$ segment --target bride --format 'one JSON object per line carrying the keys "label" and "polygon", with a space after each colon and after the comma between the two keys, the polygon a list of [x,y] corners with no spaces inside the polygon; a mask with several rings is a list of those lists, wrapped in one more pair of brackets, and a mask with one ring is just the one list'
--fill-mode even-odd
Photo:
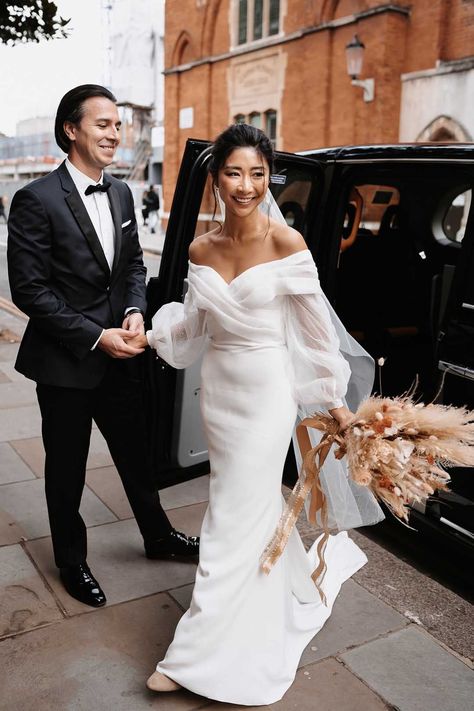
{"label": "bride", "polygon": [[[370,394],[372,365],[369,357],[344,330],[321,291],[316,267],[301,235],[284,223],[268,188],[274,159],[272,144],[263,132],[245,123],[228,127],[213,143],[210,171],[225,217],[223,225],[193,240],[189,250],[188,290],[184,302],[164,305],[154,317],[146,342],[173,367],[186,368],[204,351],[201,379],[201,407],[210,460],[210,502],[202,525],[200,559],[190,608],[180,620],[172,643],[146,684],[150,689],[163,692],[183,687],[210,699],[244,705],[267,705],[280,699],[293,681],[302,651],[328,618],[342,583],[367,562],[364,554],[343,531],[330,537],[325,556],[327,571],[321,586],[326,599],[325,605],[310,577],[316,565],[316,543],[307,554],[295,529],[284,552],[268,576],[262,570],[258,561],[274,532],[282,512],[281,477],[298,412],[326,409],[344,429],[354,417],[343,401],[350,382],[351,406],[357,406],[357,373],[362,384],[358,397]],[[350,491],[346,473],[334,459],[326,482],[333,487],[334,518],[338,519],[337,507],[347,509],[350,497],[360,523],[369,523],[360,516],[360,495]],[[371,523],[380,518],[375,502],[371,502]],[[348,489],[341,499],[341,483]]]}

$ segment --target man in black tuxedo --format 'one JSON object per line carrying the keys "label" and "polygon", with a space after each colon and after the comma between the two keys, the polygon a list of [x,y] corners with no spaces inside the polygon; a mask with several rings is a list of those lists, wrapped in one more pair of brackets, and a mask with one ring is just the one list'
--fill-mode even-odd
{"label": "man in black tuxedo", "polygon": [[56,142],[69,156],[57,169],[15,193],[9,216],[8,261],[13,302],[30,317],[18,354],[16,369],[36,382],[46,456],[45,486],[55,559],[63,583],[70,595],[92,606],[105,605],[106,598],[86,563],[87,545],[86,528],[79,511],[84,482],[93,419],[106,440],[142,534],[147,557],[196,556],[200,540],[174,530],[160,504],[159,495],[152,488],[139,366],[135,356],[142,352],[127,342],[135,335],[144,332],[145,290],[145,269],[139,244],[132,195],[127,185],[102,171],[112,162],[119,142],[120,122],[114,95],[99,85],[83,85],[69,91],[59,103],[55,125]]}

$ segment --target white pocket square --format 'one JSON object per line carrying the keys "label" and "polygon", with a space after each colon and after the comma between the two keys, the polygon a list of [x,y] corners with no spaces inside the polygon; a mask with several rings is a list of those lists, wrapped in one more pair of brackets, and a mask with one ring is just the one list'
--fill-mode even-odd
{"label": "white pocket square", "polygon": [[121,225],[122,228],[124,228],[128,226],[131,222],[131,219],[128,220]]}

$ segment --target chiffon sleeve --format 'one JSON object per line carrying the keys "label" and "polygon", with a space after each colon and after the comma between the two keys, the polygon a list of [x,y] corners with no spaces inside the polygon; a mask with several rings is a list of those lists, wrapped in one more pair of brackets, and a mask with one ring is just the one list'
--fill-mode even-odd
{"label": "chiffon sleeve", "polygon": [[197,307],[192,287],[188,289],[183,303],[173,302],[166,304],[159,309],[152,319],[152,328],[146,333],[149,345],[157,351],[158,355],[170,365],[179,369],[186,368],[199,358],[204,349],[207,340],[206,317],[206,311]]}
{"label": "chiffon sleeve", "polygon": [[286,337],[293,374],[295,400],[302,405],[318,404],[319,408],[328,410],[342,406],[351,373],[349,364],[340,351],[340,342],[322,294],[317,292],[310,294],[294,294],[288,296],[286,319]]}
{"label": "chiffon sleeve", "polygon": [[[293,376],[295,395],[298,405],[298,419],[302,420],[324,409],[328,410],[344,405],[355,412],[361,401],[370,396],[374,377],[374,364],[372,358],[346,330],[321,289],[315,274],[312,293],[288,294],[285,322],[287,344]],[[326,497],[328,525],[331,530],[344,530],[376,523],[384,518],[382,510],[371,492],[353,481],[349,475],[345,459],[338,460],[331,449],[320,472],[320,486]],[[302,471],[302,459],[295,430],[293,440],[298,470]],[[317,446],[322,434],[317,430],[309,427],[308,432],[312,447]],[[323,522],[317,519],[318,526]]]}

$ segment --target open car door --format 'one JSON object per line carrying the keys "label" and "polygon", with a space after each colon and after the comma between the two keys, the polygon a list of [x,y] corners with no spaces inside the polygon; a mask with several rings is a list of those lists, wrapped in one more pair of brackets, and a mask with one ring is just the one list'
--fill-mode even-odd
{"label": "open car door", "polygon": [[[455,269],[443,322],[439,334],[437,353],[437,365],[440,372],[440,398],[444,404],[474,408],[474,201],[470,200],[470,208],[465,230],[462,239],[460,258]],[[474,550],[474,469],[470,467],[454,467],[449,470],[452,481],[449,491],[439,491],[426,502],[426,520],[434,519],[440,524],[448,528],[451,536],[455,538],[472,554]],[[474,183],[469,187],[471,197],[474,189]]]}
{"label": "open car door", "polygon": [[[147,351],[146,356],[148,387],[148,415],[150,426],[151,447],[156,484],[161,488],[207,473],[209,469],[207,449],[200,416],[200,361],[179,372],[157,357],[155,351]],[[147,329],[153,315],[162,305],[171,301],[183,301],[185,293],[189,243],[199,234],[204,233],[216,226],[212,213],[214,206],[207,167],[210,156],[208,142],[190,139],[186,145],[175,190],[158,277],[151,278],[148,285]],[[314,252],[314,229],[323,192],[324,169],[321,163],[311,158],[291,154],[277,153],[275,172],[271,177],[270,188],[287,221],[304,236],[310,249]]]}

